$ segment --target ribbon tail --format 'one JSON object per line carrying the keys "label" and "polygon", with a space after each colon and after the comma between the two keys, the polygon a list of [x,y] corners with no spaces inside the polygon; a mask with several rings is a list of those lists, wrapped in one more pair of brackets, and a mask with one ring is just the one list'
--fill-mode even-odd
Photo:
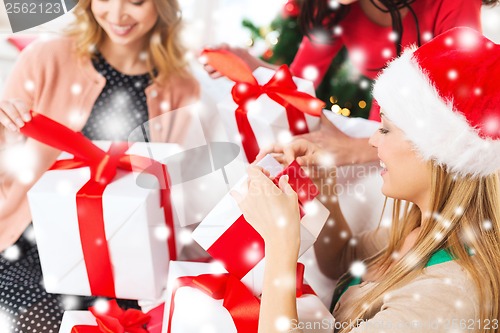
{"label": "ribbon tail", "polygon": [[106,153],[97,147],[88,139],[80,133],[78,133],[51,119],[41,114],[32,111],[32,120],[26,123],[20,130],[22,134],[48,145],[56,149],[70,153],[80,160],[89,161],[93,162],[101,160]]}
{"label": "ribbon tail", "polygon": [[303,263],[297,263],[296,284],[296,297],[298,298],[304,295],[309,295],[307,294],[316,295],[313,289],[308,285],[304,283],[304,277],[305,267]]}
{"label": "ribbon tail", "polygon": [[204,49],[201,56],[206,57],[208,64],[219,72],[223,75],[227,77],[231,80],[237,82],[243,82],[248,83],[254,85],[258,84],[256,79],[252,76],[252,71],[249,67],[241,58],[230,52],[226,50],[210,50]]}
{"label": "ribbon tail", "polygon": [[238,333],[254,333],[258,331],[258,327],[260,307],[259,301],[243,283],[234,276],[229,276],[227,283],[223,306],[227,309],[233,319],[235,325]]}
{"label": "ribbon tail", "polygon": [[[317,117],[321,116],[322,111],[325,104],[324,102],[306,93],[298,91],[293,91],[289,92],[285,91],[281,91],[278,89],[272,89],[274,90],[268,94],[278,96],[282,100],[286,101],[286,103],[292,105],[302,112],[313,116]],[[270,97],[274,99],[271,95]]]}
{"label": "ribbon tail", "polygon": [[162,303],[162,304],[155,308],[147,312],[147,315],[149,315],[151,319],[147,325],[147,331],[150,333],[161,333],[162,331],[163,318],[164,314],[165,303]]}
{"label": "ribbon tail", "polygon": [[254,162],[258,154],[259,150],[258,142],[248,119],[246,112],[240,108],[238,108],[235,113],[238,130],[240,135],[243,148],[248,161],[250,163]]}
{"label": "ribbon tail", "polygon": [[161,196],[162,204],[164,211],[165,222],[169,230],[167,238],[167,242],[169,251],[170,260],[177,260],[177,251],[175,239],[174,220],[174,214],[171,201],[171,195],[170,182],[169,180],[167,166],[161,163],[161,179],[163,179],[164,187],[162,184]]}
{"label": "ribbon tail", "polygon": [[295,136],[305,134],[310,132],[308,128],[306,119],[305,114],[298,109],[294,105],[288,104],[285,108],[291,134]]}

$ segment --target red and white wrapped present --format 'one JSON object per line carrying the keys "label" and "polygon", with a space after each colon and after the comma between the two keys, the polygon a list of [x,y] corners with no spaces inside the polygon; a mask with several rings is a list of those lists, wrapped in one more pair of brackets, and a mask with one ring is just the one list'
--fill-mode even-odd
{"label": "red and white wrapped present", "polygon": [[[170,220],[167,224],[157,178],[141,175],[143,185],[147,182],[148,186],[138,186],[138,175],[124,170],[118,170],[114,180],[108,184],[102,192],[99,202],[93,203],[86,202],[86,198],[92,194],[84,189],[92,175],[89,167],[73,169],[50,170],[43,175],[28,193],[28,197],[46,290],[52,293],[104,296],[132,299],[154,299],[160,296],[167,277],[168,260],[175,257],[178,248],[172,243],[169,250],[167,237],[174,234],[175,215],[170,209]],[[179,147],[174,145],[162,145],[164,150],[174,153],[179,151]],[[110,146],[111,142],[99,142],[99,147],[106,149]],[[145,144],[138,143],[131,147],[140,146]],[[135,151],[144,149],[129,149]],[[170,242],[175,242],[172,236]]]}
{"label": "red and white wrapped present", "polygon": [[[30,205],[46,291],[54,293],[103,296],[136,299],[157,299],[165,287],[169,260],[175,258],[177,253],[174,235],[174,216],[170,200],[169,173],[166,166],[150,158],[126,154],[130,146],[126,143],[107,143],[108,149],[104,151],[83,136],[42,115],[33,113],[33,120],[22,128],[23,134],[71,154],[73,158],[57,161],[50,171],[46,172],[27,194]],[[151,181],[149,188],[137,185],[137,175],[147,173]],[[179,151],[174,144],[162,147],[172,153]]]}
{"label": "red and white wrapped present", "polygon": [[[222,263],[228,272],[240,279],[257,295],[261,295],[265,263],[264,252],[264,242],[261,236],[245,220],[234,198],[228,194],[220,202],[206,217],[198,226],[192,234],[193,239],[197,242],[216,260]],[[269,154],[256,164],[268,170],[276,183],[280,176],[285,174],[289,176],[289,182],[291,186],[298,194],[302,216],[300,226],[301,243],[299,252],[299,256],[313,245],[327,220],[329,213],[328,209],[315,197],[318,193],[318,189],[306,175],[300,166],[295,162],[285,169]],[[244,186],[247,178],[245,176],[235,188]]]}
{"label": "red and white wrapped present", "polygon": [[218,103],[218,108],[225,126],[229,140],[241,146],[245,154],[245,159],[249,162],[253,162],[260,148],[265,148],[274,143],[288,143],[292,135],[300,135],[319,128],[321,111],[325,103],[315,97],[314,87],[312,82],[292,76],[287,66],[283,65],[276,71],[261,67],[252,72],[244,62],[232,53],[222,50],[205,50],[202,55],[210,65],[235,83],[230,95]]}
{"label": "red and white wrapped present", "polygon": [[[162,333],[198,333],[204,331],[210,332],[239,333],[257,333],[260,302],[241,281],[227,273],[219,263],[207,263],[179,262],[171,261],[169,271],[169,280],[167,290]],[[331,314],[309,287],[300,283],[298,278],[297,298],[298,322],[290,324],[306,328],[304,332],[313,333],[311,332],[322,333],[333,332],[333,318]],[[303,270],[297,275],[302,277]]]}

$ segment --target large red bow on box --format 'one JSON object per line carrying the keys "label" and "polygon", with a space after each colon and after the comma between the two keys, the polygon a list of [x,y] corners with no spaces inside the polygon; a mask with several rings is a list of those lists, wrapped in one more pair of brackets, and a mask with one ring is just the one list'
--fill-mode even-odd
{"label": "large red bow on box", "polygon": [[[227,271],[241,279],[264,258],[264,241],[258,232],[241,216],[206,250],[212,257],[223,264]],[[289,175],[289,183],[293,190],[297,192],[300,205],[303,205],[312,200],[318,195],[319,190],[296,161],[294,161],[278,175],[273,180],[275,184],[278,184],[279,178],[283,175]],[[301,218],[303,215],[303,211],[301,207]]]}
{"label": "large red bow on box", "polygon": [[108,308],[104,311],[99,311],[94,307],[89,308],[89,311],[93,314],[96,319],[98,326],[82,325],[77,325],[72,328],[71,333],[149,333],[145,326],[150,320],[150,316],[136,309],[130,309],[124,310],[119,307],[115,300],[111,300],[107,302]]}
{"label": "large red bow on box", "polygon": [[307,114],[319,117],[325,104],[320,100],[306,93],[298,91],[289,69],[286,65],[282,65],[268,83],[261,85],[256,80],[247,64],[241,59],[229,51],[223,50],[204,50],[201,56],[206,57],[207,63],[222,74],[236,83],[233,87],[231,92],[234,100],[238,107],[235,113],[238,130],[241,137],[242,143],[247,159],[250,163],[254,161],[259,151],[258,143],[247,116],[247,102],[257,99],[260,95],[265,94],[275,101],[279,104],[285,107],[290,130],[293,135],[296,135],[308,133],[308,129],[305,116]]}
{"label": "large red bow on box", "polygon": [[[187,276],[181,277],[176,280],[176,285],[172,292],[168,322],[167,333],[171,333],[171,326],[175,305],[175,295],[177,290],[182,287],[190,287],[201,291],[216,300],[223,300],[223,307],[227,309],[233,320],[238,333],[256,333],[258,329],[258,325],[260,306],[260,300],[254,296],[250,290],[235,276],[227,274],[205,274],[197,276]],[[305,266],[301,263],[297,263],[296,286],[296,298],[308,294],[316,295],[309,285],[304,284],[303,278]]]}
{"label": "large red bow on box", "polygon": [[83,254],[92,295],[115,297],[114,277],[104,226],[102,196],[105,189],[115,176],[118,168],[128,171],[146,172],[155,176],[160,183],[161,199],[161,205],[164,209],[165,222],[170,230],[167,240],[171,259],[175,261],[176,253],[176,247],[174,237],[174,225],[173,214],[170,199],[170,191],[167,167],[159,162],[145,157],[126,155],[127,143],[113,143],[107,152],[103,151],[82,135],[43,115],[32,112],[32,120],[20,129],[23,134],[59,150],[65,151],[73,155],[73,159],[58,161],[50,169],[68,169],[84,167],[89,167],[91,172],[90,180],[79,190],[76,197],[79,229]]}

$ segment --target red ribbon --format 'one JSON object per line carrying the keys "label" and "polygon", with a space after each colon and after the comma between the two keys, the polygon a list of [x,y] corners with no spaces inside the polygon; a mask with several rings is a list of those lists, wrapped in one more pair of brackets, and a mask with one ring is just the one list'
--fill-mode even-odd
{"label": "red ribbon", "polygon": [[248,111],[246,106],[249,101],[257,99],[260,95],[265,94],[285,108],[290,130],[293,135],[297,135],[304,134],[309,132],[306,121],[305,113],[311,115],[319,117],[325,104],[320,100],[306,93],[298,91],[289,68],[285,64],[280,67],[270,81],[263,85],[260,85],[252,74],[251,70],[244,61],[232,53],[226,50],[204,50],[202,54],[207,58],[207,63],[218,71],[223,75],[236,82],[231,91],[233,99],[238,106],[235,113],[238,130],[242,140],[242,145],[244,149],[247,159],[250,163],[254,161],[259,151],[258,143],[247,116]]}
{"label": "red ribbon", "polygon": [[111,300],[107,302],[109,308],[104,312],[98,312],[95,307],[88,308],[95,318],[96,318],[97,326],[83,325],[79,325],[73,326],[71,333],[148,333],[148,330],[144,328],[150,320],[150,315],[144,313],[139,310],[131,309],[124,310],[119,307],[115,300]]}
{"label": "red ribbon", "polygon": [[[32,120],[26,123],[21,129],[22,134],[60,150],[65,151],[73,155],[73,159],[57,161],[50,169],[70,169],[84,167],[89,167],[91,172],[90,180],[79,190],[76,197],[79,229],[83,254],[92,295],[115,297],[115,290],[112,266],[104,228],[102,197],[105,188],[114,178],[118,168],[129,171],[147,172],[157,177],[160,183],[161,205],[164,209],[165,222],[170,230],[167,240],[170,257],[174,261],[176,257],[176,247],[174,237],[174,229],[173,214],[170,199],[170,191],[167,167],[157,161],[140,156],[124,155],[129,145],[125,143],[113,143],[107,152],[103,151],[82,135],[40,114],[32,112]],[[130,161],[133,156],[134,162]]]}
{"label": "red ribbon", "polygon": [[[228,272],[241,279],[265,257],[264,248],[264,241],[255,229],[241,215],[207,250],[211,256],[222,263]],[[319,194],[319,190],[296,161],[294,161],[278,175],[273,180],[275,184],[278,184],[279,178],[283,175],[289,175],[289,185],[297,192],[300,206],[301,206],[312,200]],[[301,208],[301,217],[304,215],[302,207]]]}
{"label": "red ribbon", "polygon": [[167,333],[171,333],[171,326],[175,305],[174,301],[177,290],[182,287],[188,287],[195,288],[203,292],[215,300],[219,300],[223,299],[223,307],[227,309],[230,314],[239,333],[253,333],[257,332],[258,324],[259,310],[260,306],[259,301],[243,283],[234,276],[227,274],[213,275],[215,274],[205,274],[197,276],[189,276],[181,277],[176,280],[177,284],[172,292],[170,309],[168,322]]}
{"label": "red ribbon", "polygon": [[147,312],[147,314],[151,317],[149,322],[147,325],[147,331],[150,333],[162,333],[163,322],[165,303],[161,303],[160,305]]}
{"label": "red ribbon", "polygon": [[[238,333],[256,333],[258,329],[258,325],[260,306],[260,300],[254,296],[250,290],[235,276],[227,274],[206,274],[195,276],[187,276],[181,277],[176,280],[177,285],[172,292],[168,322],[167,333],[171,333],[171,326],[175,305],[175,299],[176,291],[182,287],[189,287],[194,288],[203,292],[215,300],[219,300],[223,299],[223,307],[227,309],[233,320]],[[297,271],[296,298],[308,294],[316,295],[311,287],[303,283],[303,277],[305,266],[301,263],[297,263]]]}

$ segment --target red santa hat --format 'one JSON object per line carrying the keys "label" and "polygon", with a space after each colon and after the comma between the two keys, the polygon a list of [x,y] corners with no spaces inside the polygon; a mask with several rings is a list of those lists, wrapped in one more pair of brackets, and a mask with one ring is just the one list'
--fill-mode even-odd
{"label": "red santa hat", "polygon": [[500,170],[500,45],[494,43],[473,29],[462,27],[450,30],[436,37],[419,48],[409,48],[401,56],[390,62],[377,79],[373,91],[374,97],[378,102],[385,117],[401,129],[425,159],[446,167],[448,171],[461,176],[485,176]]}

